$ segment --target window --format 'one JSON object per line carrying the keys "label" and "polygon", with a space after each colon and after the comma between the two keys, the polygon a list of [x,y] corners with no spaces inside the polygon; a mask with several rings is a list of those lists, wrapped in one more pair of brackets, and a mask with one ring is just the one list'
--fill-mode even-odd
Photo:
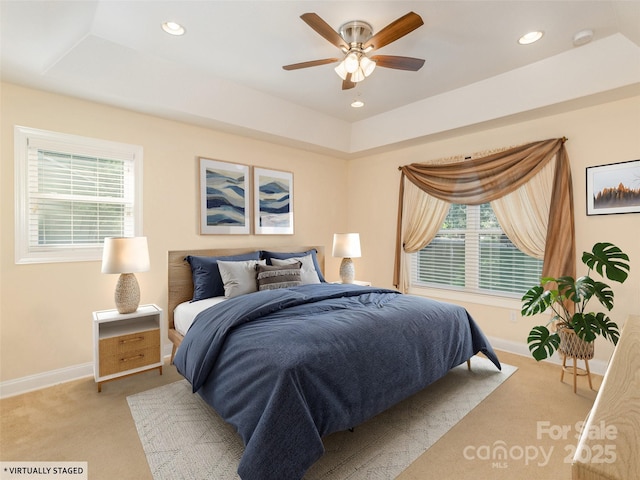
{"label": "window", "polygon": [[21,127],[15,127],[16,201],[16,263],[35,263],[97,260],[101,259],[104,237],[141,235],[141,184],[142,147]]}
{"label": "window", "polygon": [[412,285],[456,289],[474,293],[483,293],[502,296],[521,297],[531,284],[538,283],[542,269],[542,261],[529,256],[518,250],[503,232],[489,203],[474,206],[452,204],[447,216],[439,232],[430,244],[412,255]]}

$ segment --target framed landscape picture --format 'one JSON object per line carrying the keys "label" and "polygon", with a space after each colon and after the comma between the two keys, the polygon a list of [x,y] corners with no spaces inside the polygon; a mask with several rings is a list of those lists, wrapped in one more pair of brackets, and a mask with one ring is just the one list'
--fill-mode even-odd
{"label": "framed landscape picture", "polygon": [[250,183],[249,166],[200,158],[200,191],[201,213],[200,217],[201,234],[249,234],[251,230],[250,215],[250,192],[249,187]]}
{"label": "framed landscape picture", "polygon": [[289,172],[270,170],[254,167],[254,233],[259,234],[294,234],[293,188],[293,174]]}
{"label": "framed landscape picture", "polygon": [[629,161],[586,168],[587,215],[598,215],[628,213],[640,213],[640,160]]}

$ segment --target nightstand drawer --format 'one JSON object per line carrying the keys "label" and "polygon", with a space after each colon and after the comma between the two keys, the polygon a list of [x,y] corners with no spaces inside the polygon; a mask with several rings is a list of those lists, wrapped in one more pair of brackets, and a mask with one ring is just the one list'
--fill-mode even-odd
{"label": "nightstand drawer", "polygon": [[99,363],[100,376],[105,376],[134,369],[159,362],[160,360],[160,352],[157,345],[143,349],[131,351],[118,354],[107,355],[101,356]]}
{"label": "nightstand drawer", "polygon": [[100,376],[105,376],[149,365],[160,361],[160,329],[155,329],[100,340],[100,347],[99,372]]}
{"label": "nightstand drawer", "polygon": [[126,353],[144,349],[148,347],[156,347],[159,345],[160,329],[153,329],[109,338],[101,339],[99,343],[100,353],[107,356]]}

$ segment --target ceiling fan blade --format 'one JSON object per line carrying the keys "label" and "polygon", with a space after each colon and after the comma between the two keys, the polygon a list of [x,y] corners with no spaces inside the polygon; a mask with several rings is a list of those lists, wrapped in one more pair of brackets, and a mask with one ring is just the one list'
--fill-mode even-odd
{"label": "ceiling fan blade", "polygon": [[412,71],[418,71],[424,64],[426,60],[417,58],[400,56],[376,55],[369,58],[374,61],[375,61],[377,66],[387,68]]}
{"label": "ceiling fan blade", "polygon": [[337,62],[340,60],[336,58],[329,58],[325,59],[303,62],[294,64],[286,65],[282,67],[285,70],[293,70],[311,67],[328,64]]}
{"label": "ceiling fan blade", "polygon": [[348,49],[349,47],[341,36],[317,14],[313,13],[304,13],[300,18],[310,26],[314,30],[324,38],[337,47]]}
{"label": "ceiling fan blade", "polygon": [[413,12],[410,12],[402,17],[401,17],[385,27],[364,43],[363,48],[366,49],[370,47],[374,49],[378,49],[406,35],[424,24],[422,18],[417,14]]}
{"label": "ceiling fan blade", "polygon": [[351,81],[351,73],[348,73],[346,79],[343,81],[342,86],[342,90],[346,90],[351,89],[356,87],[356,83]]}

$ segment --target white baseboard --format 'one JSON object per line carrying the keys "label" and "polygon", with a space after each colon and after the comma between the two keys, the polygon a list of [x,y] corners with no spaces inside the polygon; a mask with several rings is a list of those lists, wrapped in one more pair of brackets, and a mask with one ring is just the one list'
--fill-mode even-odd
{"label": "white baseboard", "polygon": [[[86,363],[46,372],[3,382],[0,382],[0,398],[6,398],[53,386],[59,384],[94,376],[93,363]],[[163,347],[164,358],[169,359],[171,354],[172,346],[170,344]]]}
{"label": "white baseboard", "polygon": [[[532,357],[527,344],[516,342],[495,337],[487,337],[492,346],[496,349],[530,358]],[[604,375],[608,366],[608,362],[596,359],[589,360],[590,371],[596,374]],[[559,365],[563,364],[560,357],[556,352],[552,357],[543,361]]]}
{"label": "white baseboard", "polygon": [[33,375],[12,380],[7,381],[0,383],[0,398],[5,398],[52,386],[62,383],[93,376],[93,363],[86,363]]}

